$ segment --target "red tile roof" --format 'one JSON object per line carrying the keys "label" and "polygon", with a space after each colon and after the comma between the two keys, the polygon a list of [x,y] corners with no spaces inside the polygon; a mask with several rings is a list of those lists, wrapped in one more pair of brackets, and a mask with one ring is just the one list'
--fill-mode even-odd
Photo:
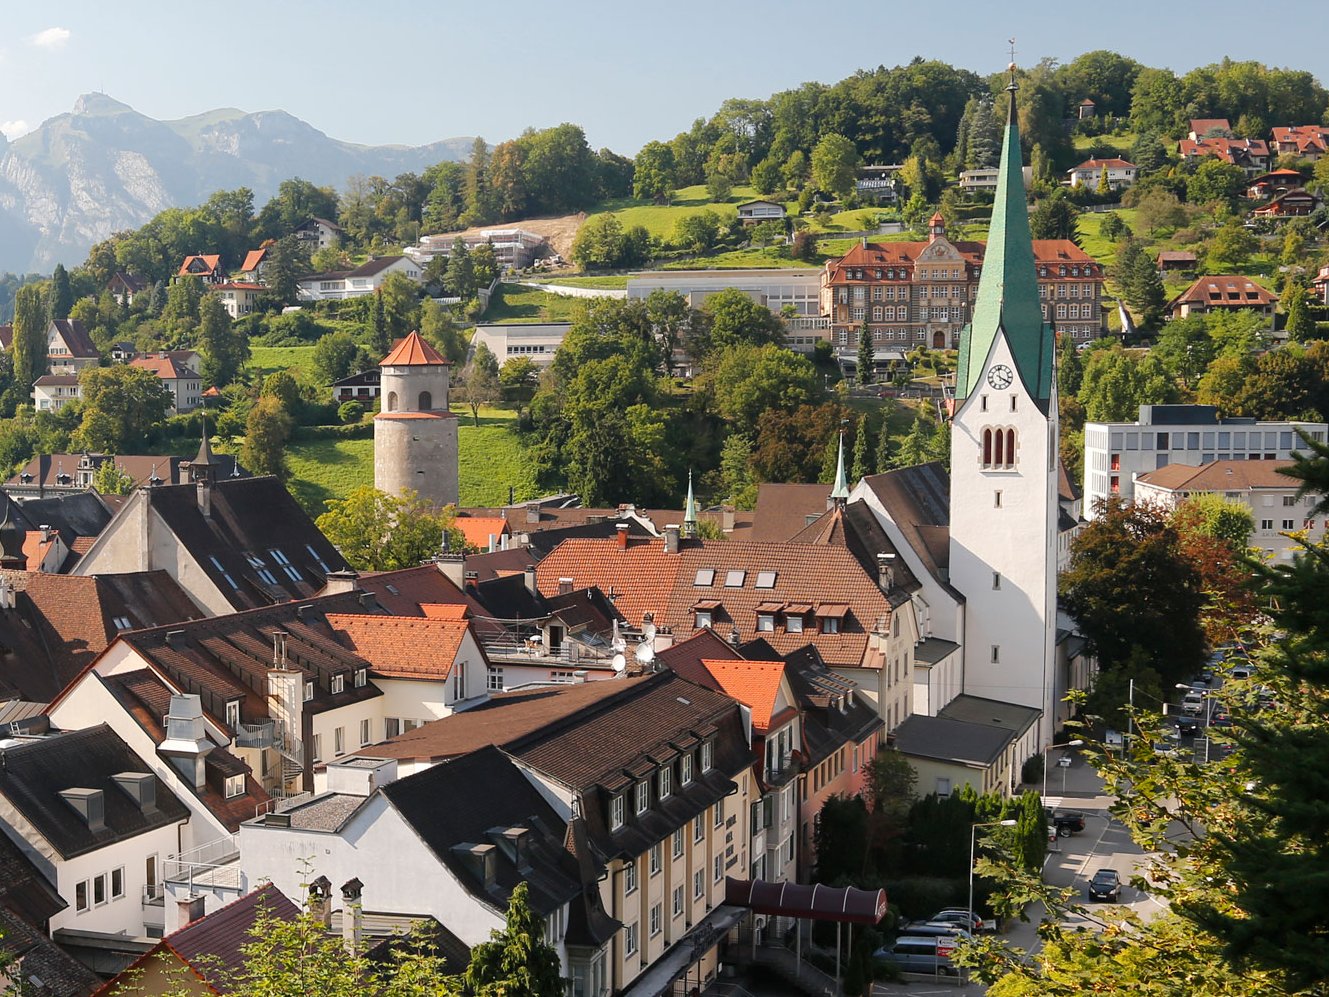
{"label": "red tile roof", "polygon": [[[906,281],[911,279],[911,271],[898,269],[903,265],[911,266],[932,243],[926,242],[857,243],[841,258],[826,262],[826,283],[832,283],[850,280],[847,269],[871,269],[894,268],[897,280]],[[1095,260],[1070,240],[1032,240],[1036,263],[1043,265],[1067,263],[1086,264],[1098,269]],[[970,267],[981,267],[985,250],[985,242],[947,240]]]}
{"label": "red tile roof", "polygon": [[[662,540],[632,541],[622,549],[616,539],[566,539],[536,566],[539,590],[548,597],[557,593],[560,578],[571,577],[575,588],[598,586],[632,625],[640,624],[645,613],[654,612],[656,624],[671,627],[679,639],[695,630],[694,608],[700,600],[718,602],[721,608],[713,624],[723,633],[736,628],[742,640],[763,637],[781,654],[813,643],[830,665],[844,667],[875,667],[878,663],[869,651],[868,632],[888,626],[891,608],[884,594],[846,547],[829,546],[810,551],[806,544],[741,541],[683,541],[678,554],[666,554]],[[822,605],[848,605],[850,612],[837,633],[820,633],[814,620],[806,618],[804,632],[786,630],[783,619],[775,632],[757,632],[757,605],[770,602],[810,604],[817,613]],[[759,580],[770,586],[757,588]]]}
{"label": "red tile roof", "polygon": [[[179,276],[210,274],[219,269],[221,256],[213,253],[186,256],[177,274]],[[191,264],[198,260],[202,265],[204,269],[191,269]]]}
{"label": "red tile roof", "polygon": [[418,331],[413,331],[397,343],[385,359],[381,361],[380,366],[441,365],[448,365],[450,362],[440,355],[437,350],[421,337]]}
{"label": "red tile roof", "polygon": [[1174,464],[1140,475],[1138,481],[1161,489],[1187,491],[1240,491],[1263,488],[1293,490],[1299,485],[1298,480],[1280,472],[1294,464],[1289,460],[1220,460],[1197,466]]}
{"label": "red tile roof", "polygon": [[754,730],[764,734],[769,730],[784,673],[785,663],[780,661],[724,660],[703,659],[703,663],[725,694],[750,708]]}
{"label": "red tile roof", "polygon": [[1251,279],[1240,275],[1202,276],[1169,303],[1169,308],[1182,303],[1194,303],[1218,307],[1269,307],[1277,301],[1273,294]]}
{"label": "red tile roof", "polygon": [[248,291],[261,292],[266,290],[266,286],[262,284],[250,282],[243,282],[230,281],[213,286],[213,290],[244,290]]}
{"label": "red tile roof", "polygon": [[178,379],[200,379],[200,375],[172,358],[163,356],[155,357],[139,357],[130,361],[128,365],[150,371],[163,380]]}
{"label": "red tile roof", "polygon": [[1105,166],[1111,169],[1135,169],[1135,164],[1120,158],[1091,158],[1070,169],[1068,173],[1079,170],[1100,170]]}
{"label": "red tile roof", "polygon": [[350,648],[370,663],[374,675],[393,678],[446,680],[469,628],[465,619],[438,617],[402,617],[341,614],[328,614],[328,622]]}
{"label": "red tile roof", "polygon": [[22,550],[26,558],[27,570],[32,571],[40,571],[42,563],[48,555],[51,548],[57,541],[59,533],[53,530],[48,533],[47,538],[43,540],[42,533],[35,531],[26,531],[23,539]]}
{"label": "red tile roof", "polygon": [[455,519],[454,525],[463,532],[468,545],[484,550],[488,549],[491,537],[510,536],[512,532],[507,519],[500,517],[461,516]]}
{"label": "red tile roof", "polygon": [[265,261],[268,251],[265,247],[257,250],[249,250],[241,267],[241,272],[253,272],[261,264]]}

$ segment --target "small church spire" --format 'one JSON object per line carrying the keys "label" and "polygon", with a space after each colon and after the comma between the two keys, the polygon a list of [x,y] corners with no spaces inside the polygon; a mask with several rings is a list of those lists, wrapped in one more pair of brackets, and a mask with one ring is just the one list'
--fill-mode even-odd
{"label": "small church spire", "polygon": [[698,531],[698,519],[696,503],[694,497],[692,475],[692,471],[689,469],[688,487],[685,505],[682,535],[689,538],[696,538]]}
{"label": "small church spire", "polygon": [[206,412],[202,417],[201,444],[196,456],[190,465],[190,480],[194,482],[204,481],[209,484],[215,483],[216,469],[218,464],[211,450],[206,419]]}
{"label": "small church spire", "polygon": [[839,433],[839,438],[836,475],[831,497],[837,506],[842,506],[846,504],[848,499],[850,490],[848,484],[845,468],[844,431],[843,426]]}

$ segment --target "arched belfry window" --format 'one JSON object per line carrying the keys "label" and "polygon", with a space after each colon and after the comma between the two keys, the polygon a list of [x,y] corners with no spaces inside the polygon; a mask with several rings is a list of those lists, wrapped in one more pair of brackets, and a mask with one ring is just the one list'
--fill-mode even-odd
{"label": "arched belfry window", "polygon": [[1015,430],[1010,428],[985,428],[982,433],[982,467],[986,469],[1009,469],[1015,467],[1015,457],[1016,441]]}
{"label": "arched belfry window", "polygon": [[419,403],[418,407],[420,411],[428,411],[432,409],[432,397],[430,392],[426,391],[422,391],[419,395]]}
{"label": "arched belfry window", "polygon": [[386,404],[385,409],[389,412],[397,411],[398,401],[398,397],[396,392],[389,392],[386,399]]}

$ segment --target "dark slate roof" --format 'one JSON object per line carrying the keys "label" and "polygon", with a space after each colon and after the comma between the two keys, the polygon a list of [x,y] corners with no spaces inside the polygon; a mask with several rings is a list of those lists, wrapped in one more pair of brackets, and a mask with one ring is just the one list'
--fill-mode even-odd
{"label": "dark slate roof", "polygon": [[927,664],[935,664],[955,652],[961,647],[958,643],[938,637],[927,637],[917,645],[914,650],[915,661]]}
{"label": "dark slate roof", "polygon": [[[111,777],[118,773],[151,773],[150,769],[106,724],[87,729],[53,736],[0,749],[0,793],[66,860],[153,830],[188,820],[188,809],[160,778],[155,778],[156,806],[145,813]],[[102,789],[104,799],[105,829],[92,831],[59,793],[72,788]]]}
{"label": "dark slate roof", "polygon": [[[277,478],[263,477],[218,480],[212,488],[210,514],[206,517],[199,508],[195,484],[155,487],[140,493],[235,609],[247,609],[311,596],[323,588],[326,573],[350,569],[347,563]],[[269,584],[259,573],[266,570],[275,581]],[[274,553],[279,552],[289,561],[290,571]],[[261,568],[250,564],[250,556],[263,563]]]}
{"label": "dark slate roof", "polygon": [[251,931],[262,915],[281,921],[293,921],[300,915],[297,906],[272,884],[268,883],[223,907],[179,929],[163,939],[163,946],[178,956],[213,989],[223,994],[228,993],[235,978],[246,966],[242,949],[254,941]]}
{"label": "dark slate roof", "polygon": [[[491,746],[385,786],[382,792],[422,840],[472,893],[497,911],[504,911],[515,887],[522,881],[529,882],[532,907],[545,915],[582,893],[583,886],[577,862],[564,846],[566,826],[547,801],[506,754]],[[489,890],[464,858],[453,847],[463,843],[495,845],[495,882]],[[526,827],[529,852],[519,857],[499,835],[489,835],[490,828]]]}
{"label": "dark slate roof", "polygon": [[394,255],[375,258],[349,271],[346,276],[352,278],[373,276],[405,258],[400,255]]}
{"label": "dark slate roof", "polygon": [[787,679],[802,709],[804,743],[808,756],[807,766],[815,765],[846,744],[860,744],[876,731],[884,729],[884,724],[873,705],[852,683],[833,672],[825,664],[815,646],[810,645],[785,657]]}
{"label": "dark slate roof", "polygon": [[97,989],[101,981],[92,971],[63,950],[42,931],[12,911],[0,907],[0,952],[13,959],[15,964],[6,967],[10,985],[5,988],[29,997],[84,997]]}
{"label": "dark slate roof", "polygon": [[377,367],[356,373],[332,382],[332,388],[343,387],[374,386],[381,384],[381,370]]}
{"label": "dark slate roof", "polygon": [[986,767],[994,763],[1016,736],[1010,729],[990,725],[973,723],[939,717],[912,715],[897,727],[894,733],[895,747],[903,754],[934,759],[972,767]]}
{"label": "dark slate roof", "polygon": [[45,929],[51,917],[68,907],[67,902],[61,898],[45,877],[33,864],[26,854],[6,834],[0,834],[0,908],[8,909],[32,925]]}
{"label": "dark slate roof", "polygon": [[[605,520],[545,529],[536,528],[528,534],[528,550],[534,554],[532,561],[540,560],[567,538],[598,538],[617,537],[618,531],[617,526],[625,524],[629,527],[628,533],[631,538],[649,538],[655,536],[640,520],[631,517],[621,520]],[[533,528],[516,518],[510,521],[514,534],[524,534]]]}
{"label": "dark slate roof", "polygon": [[71,356],[78,358],[98,358],[100,354],[92,340],[86,327],[80,320],[72,319],[53,319],[52,323],[69,349]]}
{"label": "dark slate roof", "polygon": [[963,601],[963,596],[949,584],[949,475],[941,462],[930,462],[866,477],[862,480],[874,493],[926,570],[958,600]]}
{"label": "dark slate roof", "polygon": [[1041,716],[1040,709],[969,695],[963,694],[958,696],[939,711],[938,715],[946,719],[998,728],[1018,734],[1024,734]]}
{"label": "dark slate roof", "polygon": [[76,537],[96,537],[112,519],[111,511],[97,494],[90,491],[43,498],[23,500],[18,506],[23,516],[31,525],[28,529],[37,529],[44,524],[59,531],[67,544],[71,545]]}

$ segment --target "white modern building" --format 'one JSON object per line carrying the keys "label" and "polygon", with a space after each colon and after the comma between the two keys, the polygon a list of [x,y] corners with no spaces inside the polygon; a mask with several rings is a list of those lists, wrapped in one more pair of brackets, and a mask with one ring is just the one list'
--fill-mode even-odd
{"label": "white modern building", "polygon": [[[999,169],[995,167],[983,167],[970,170],[961,171],[959,175],[959,186],[961,190],[968,191],[986,190],[995,191],[998,183]],[[1032,167],[1023,167],[1022,173],[1026,190],[1032,185]]]}
{"label": "white modern building", "polygon": [[1306,432],[1313,440],[1324,441],[1329,430],[1327,424],[1296,421],[1259,422],[1249,418],[1220,418],[1216,407],[1201,405],[1143,405],[1136,422],[1088,422],[1085,426],[1085,467],[1084,515],[1093,520],[1099,503],[1113,496],[1129,502],[1136,497],[1135,482],[1140,475],[1174,464],[1194,466],[1229,460],[1288,460],[1296,450],[1305,448],[1296,431]]}
{"label": "white modern building", "polygon": [[407,256],[386,256],[371,260],[354,269],[347,271],[331,271],[307,276],[297,281],[297,296],[300,301],[338,300],[365,296],[378,290],[391,274],[399,273],[418,283],[423,279],[419,264]]}
{"label": "white modern building", "polygon": [[1314,517],[1313,510],[1323,496],[1310,494],[1298,497],[1299,481],[1282,473],[1293,464],[1289,461],[1219,460],[1196,467],[1174,464],[1140,475],[1134,483],[1137,501],[1156,503],[1172,510],[1192,496],[1211,494],[1248,506],[1255,529],[1249,544],[1260,549],[1271,559],[1288,560],[1299,547],[1290,534],[1302,534],[1315,544],[1323,540],[1329,520]]}
{"label": "white modern building", "polygon": [[492,247],[500,270],[524,269],[533,263],[546,243],[544,236],[517,228],[487,229],[478,232],[458,233],[442,233],[422,236],[416,245],[406,247],[403,252],[422,267],[437,256],[448,258],[457,239],[461,239],[468,251],[473,251],[481,245],[488,244]]}
{"label": "white modern building", "polygon": [[551,364],[570,327],[570,323],[556,322],[552,323],[502,323],[479,325],[475,327],[472,338],[472,348],[477,347],[482,343],[491,351],[501,365],[509,359],[518,358],[528,359],[542,370]]}
{"label": "white modern building", "polygon": [[1109,158],[1105,159],[1091,158],[1067,170],[1068,184],[1073,187],[1086,186],[1096,188],[1106,168],[1108,185],[1113,191],[1130,187],[1135,183],[1138,171],[1136,165],[1120,158]]}

